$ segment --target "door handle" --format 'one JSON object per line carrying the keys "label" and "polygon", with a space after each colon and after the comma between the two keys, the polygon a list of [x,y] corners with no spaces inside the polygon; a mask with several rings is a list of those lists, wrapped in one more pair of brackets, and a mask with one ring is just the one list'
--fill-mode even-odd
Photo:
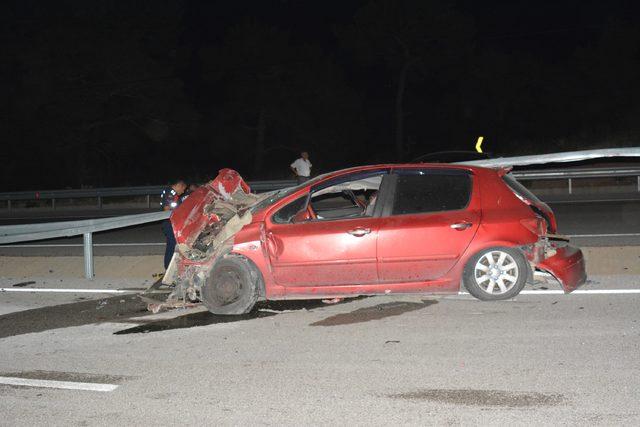
{"label": "door handle", "polygon": [[450,225],[451,228],[455,230],[461,231],[471,227],[472,225],[472,223],[468,222],[462,222],[458,223],[455,223]]}
{"label": "door handle", "polygon": [[357,237],[361,237],[372,232],[370,228],[363,228],[359,227],[348,231],[347,233]]}

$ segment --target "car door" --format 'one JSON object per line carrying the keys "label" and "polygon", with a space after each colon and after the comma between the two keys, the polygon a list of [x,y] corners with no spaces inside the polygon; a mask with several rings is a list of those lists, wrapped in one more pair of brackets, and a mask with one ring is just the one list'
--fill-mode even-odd
{"label": "car door", "polygon": [[[302,217],[299,212],[309,208],[308,204],[314,193],[332,184],[331,182],[311,189],[311,193],[294,200],[274,214],[268,222],[266,239],[273,275],[277,284],[290,287],[305,286],[321,286],[367,284],[378,283],[376,244],[380,220],[379,214],[370,216],[360,215],[354,217],[349,206],[336,206],[332,213],[328,214],[326,197],[322,200],[323,212],[326,216],[321,219],[316,217],[312,219],[308,218],[296,222],[291,220]],[[387,171],[376,171],[374,175],[368,171],[367,177],[379,175],[382,183],[382,175]],[[348,178],[354,180],[362,179],[362,174],[357,174]],[[341,211],[348,217],[338,217]]]}
{"label": "car door", "polygon": [[379,229],[377,246],[379,275],[381,282],[420,282],[434,280],[442,277],[453,267],[469,245],[478,227],[480,220],[480,211],[477,196],[477,186],[470,172],[462,169],[435,169],[403,169],[395,171],[391,178],[393,189],[387,201]]}

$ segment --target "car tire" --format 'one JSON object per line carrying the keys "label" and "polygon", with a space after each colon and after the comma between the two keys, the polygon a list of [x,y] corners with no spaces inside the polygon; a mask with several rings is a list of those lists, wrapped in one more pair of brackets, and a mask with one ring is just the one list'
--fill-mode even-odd
{"label": "car tire", "polygon": [[239,315],[248,313],[253,308],[259,297],[261,287],[262,275],[254,264],[246,258],[238,255],[227,255],[216,262],[201,289],[201,299],[203,303],[213,314],[224,315]]}
{"label": "car tire", "polygon": [[469,259],[465,266],[463,274],[463,284],[470,294],[483,301],[490,301],[510,299],[518,295],[525,285],[529,274],[529,265],[521,251],[508,247],[492,247],[479,252]]}

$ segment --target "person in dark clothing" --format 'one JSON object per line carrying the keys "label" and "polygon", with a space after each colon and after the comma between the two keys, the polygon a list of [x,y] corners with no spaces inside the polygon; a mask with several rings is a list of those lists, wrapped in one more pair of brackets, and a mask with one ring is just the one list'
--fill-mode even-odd
{"label": "person in dark clothing", "polygon": [[198,185],[194,183],[190,183],[188,187],[180,197],[180,203],[184,202],[188,197],[189,195],[199,188],[199,185]]}
{"label": "person in dark clothing", "polygon": [[[177,207],[182,201],[180,196],[185,192],[186,186],[185,182],[182,180],[178,180],[162,191],[160,205],[163,211],[171,211]],[[174,232],[170,220],[168,218],[162,222],[162,229],[167,241],[164,259],[164,265],[166,271],[171,261],[175,248],[176,242]]]}

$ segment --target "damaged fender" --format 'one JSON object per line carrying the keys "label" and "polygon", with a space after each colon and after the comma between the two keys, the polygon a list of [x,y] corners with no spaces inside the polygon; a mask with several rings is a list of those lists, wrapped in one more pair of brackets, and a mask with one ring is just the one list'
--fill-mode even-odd
{"label": "damaged fender", "polygon": [[569,238],[560,235],[550,234],[542,237],[535,245],[521,248],[525,254],[532,268],[544,271],[555,277],[560,283],[566,293],[570,293],[585,283],[587,278],[586,271],[586,265],[582,251],[579,248],[569,245]]}
{"label": "damaged fender", "polygon": [[543,260],[536,265],[539,269],[546,271],[554,276],[561,284],[566,294],[576,289],[585,283],[587,278],[585,268],[585,263],[582,251],[576,247],[570,246],[565,246],[557,249],[555,254]]}

